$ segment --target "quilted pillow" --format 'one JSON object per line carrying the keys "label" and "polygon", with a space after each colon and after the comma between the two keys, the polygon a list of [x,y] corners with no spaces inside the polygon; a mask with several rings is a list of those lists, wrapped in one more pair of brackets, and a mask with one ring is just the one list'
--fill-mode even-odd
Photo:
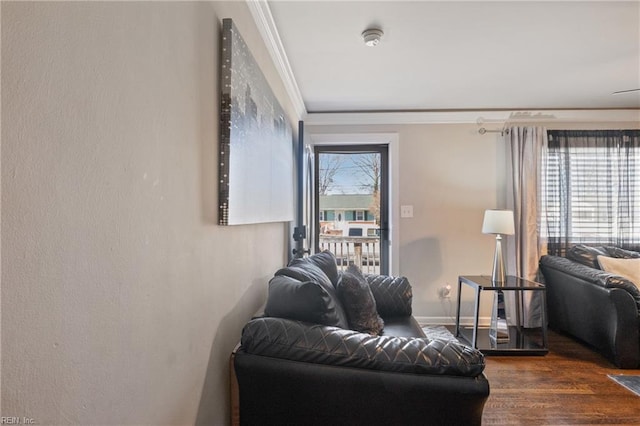
{"label": "quilted pillow", "polygon": [[609,256],[609,254],[604,247],[592,247],[580,244],[568,249],[566,253],[566,258],[577,262],[593,268],[600,269],[600,266],[598,262],[597,257],[601,255],[604,256]]}
{"label": "quilted pillow", "polygon": [[332,326],[340,326],[340,319],[336,312],[334,300],[320,284],[309,280],[304,282],[283,275],[279,275],[272,278],[269,284],[268,299],[264,310],[265,316],[284,318]]}
{"label": "quilted pillow", "polygon": [[603,256],[598,256],[598,262],[603,270],[626,278],[640,288],[640,258],[634,259],[615,258]]}
{"label": "quilted pillow", "polygon": [[368,284],[358,268],[351,264],[342,275],[338,283],[337,290],[338,296],[346,312],[350,329],[376,336],[380,334],[385,324],[378,314],[374,297]]}

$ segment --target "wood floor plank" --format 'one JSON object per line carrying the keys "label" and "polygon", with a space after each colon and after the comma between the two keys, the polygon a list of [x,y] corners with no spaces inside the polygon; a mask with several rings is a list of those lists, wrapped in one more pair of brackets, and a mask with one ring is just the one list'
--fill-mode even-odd
{"label": "wood floor plank", "polygon": [[620,370],[590,348],[566,336],[549,331],[549,353],[545,356],[487,356],[485,373],[490,381],[491,393],[484,410],[483,425],[587,425],[591,424],[612,425],[640,425],[640,397],[612,381],[607,375],[612,374],[640,375],[640,369]]}

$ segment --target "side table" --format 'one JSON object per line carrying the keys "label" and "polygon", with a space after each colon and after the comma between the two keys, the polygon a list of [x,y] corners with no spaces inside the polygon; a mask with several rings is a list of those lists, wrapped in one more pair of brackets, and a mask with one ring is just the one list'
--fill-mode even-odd
{"label": "side table", "polygon": [[[513,276],[507,276],[504,286],[496,286],[489,276],[459,276],[458,283],[457,308],[455,331],[455,336],[460,337],[486,355],[545,355],[548,351],[547,340],[546,287],[542,284]],[[506,304],[513,304],[506,308],[516,312],[508,321],[508,341],[504,342],[489,338],[489,328],[479,327],[479,312],[482,293],[488,293],[494,296],[498,292],[502,292]],[[474,291],[474,311],[473,322],[471,326],[460,326],[461,295],[464,283],[465,287],[471,287]],[[536,326],[532,328],[527,316],[534,309],[539,315]]]}

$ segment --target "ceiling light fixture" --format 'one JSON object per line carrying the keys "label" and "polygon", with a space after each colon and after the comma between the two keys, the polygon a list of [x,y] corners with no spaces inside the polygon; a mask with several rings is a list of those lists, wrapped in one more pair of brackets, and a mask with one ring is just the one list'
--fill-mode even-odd
{"label": "ceiling light fixture", "polygon": [[379,44],[381,38],[383,34],[384,34],[382,30],[378,29],[366,29],[362,34],[363,39],[366,46],[373,47]]}

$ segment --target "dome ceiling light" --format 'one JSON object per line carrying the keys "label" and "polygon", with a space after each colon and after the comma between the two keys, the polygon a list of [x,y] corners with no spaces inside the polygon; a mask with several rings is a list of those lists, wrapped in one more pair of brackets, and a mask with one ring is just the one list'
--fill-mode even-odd
{"label": "dome ceiling light", "polygon": [[382,30],[373,28],[371,29],[367,29],[363,31],[362,36],[364,40],[365,45],[370,47],[374,47],[378,45],[383,34],[384,34]]}

